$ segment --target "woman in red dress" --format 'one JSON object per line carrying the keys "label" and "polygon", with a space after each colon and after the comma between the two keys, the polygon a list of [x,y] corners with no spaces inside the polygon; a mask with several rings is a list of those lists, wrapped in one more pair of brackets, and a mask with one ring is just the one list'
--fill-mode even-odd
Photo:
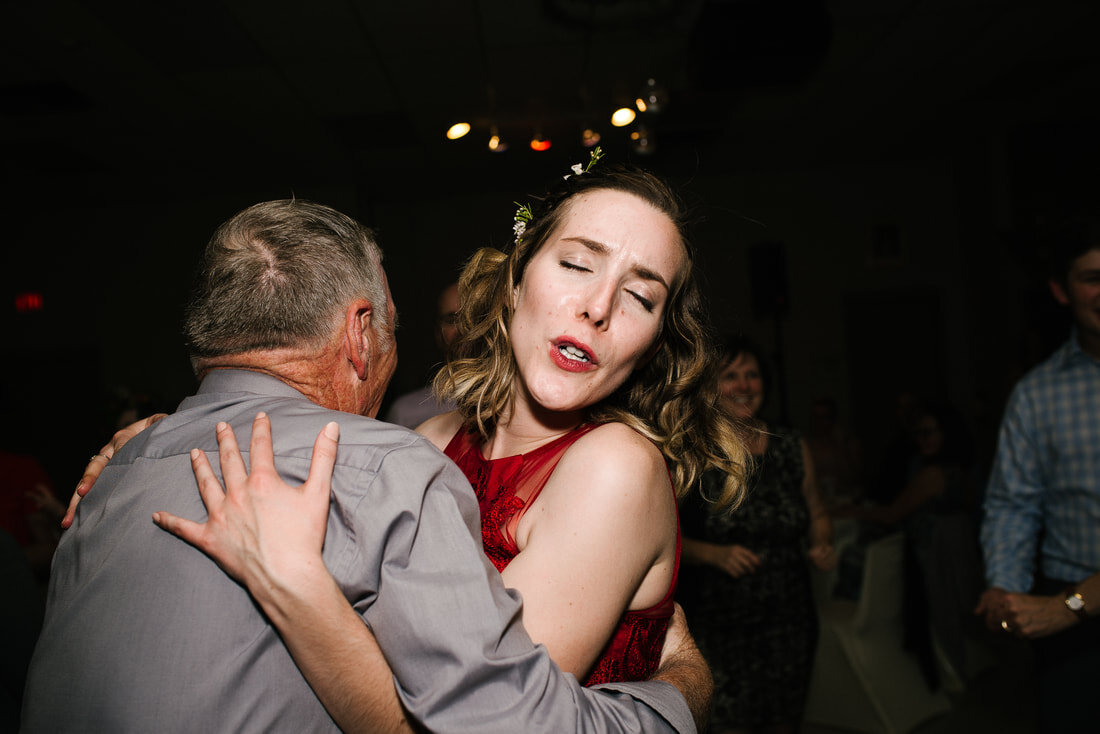
{"label": "woman in red dress", "polygon": [[535,641],[545,644],[558,665],[589,683],[644,679],[654,671],[672,605],[680,552],[676,500],[704,468],[717,461],[734,467],[727,502],[735,496],[743,453],[734,432],[703,387],[709,363],[679,202],[664,182],[638,169],[597,167],[559,182],[532,210],[509,254],[484,249],[471,258],[460,280],[460,334],[436,383],[437,390],[460,406],[456,411],[433,418],[418,428],[462,468],[479,497],[486,554],[524,599],[524,624]]}

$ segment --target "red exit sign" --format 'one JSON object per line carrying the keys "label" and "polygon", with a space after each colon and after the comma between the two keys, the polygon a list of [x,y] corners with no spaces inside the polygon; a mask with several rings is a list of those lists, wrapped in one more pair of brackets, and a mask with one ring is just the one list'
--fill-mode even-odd
{"label": "red exit sign", "polygon": [[15,305],[16,311],[22,313],[40,311],[43,309],[44,301],[42,294],[35,292],[25,292],[17,295],[15,299]]}

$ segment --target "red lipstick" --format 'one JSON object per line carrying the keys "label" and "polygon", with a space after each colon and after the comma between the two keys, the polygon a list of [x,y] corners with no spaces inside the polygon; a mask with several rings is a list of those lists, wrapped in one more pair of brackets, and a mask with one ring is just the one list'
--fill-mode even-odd
{"label": "red lipstick", "polygon": [[551,360],[558,366],[564,370],[572,372],[584,372],[594,369],[598,363],[591,349],[587,345],[567,337],[556,339],[551,345],[549,349]]}

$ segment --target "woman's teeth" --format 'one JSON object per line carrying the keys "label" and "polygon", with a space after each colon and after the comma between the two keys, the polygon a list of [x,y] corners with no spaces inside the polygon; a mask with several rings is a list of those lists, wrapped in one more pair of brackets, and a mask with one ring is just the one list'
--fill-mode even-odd
{"label": "woman's teeth", "polygon": [[565,356],[571,359],[588,362],[590,358],[584,351],[568,344],[559,345],[559,351]]}

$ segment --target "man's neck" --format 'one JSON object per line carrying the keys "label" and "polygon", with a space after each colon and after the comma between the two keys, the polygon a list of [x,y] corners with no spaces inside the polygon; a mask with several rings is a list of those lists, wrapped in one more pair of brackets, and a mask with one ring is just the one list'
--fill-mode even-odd
{"label": "man's neck", "polygon": [[332,358],[327,349],[319,353],[312,351],[307,353],[299,349],[286,349],[259,350],[196,360],[196,373],[200,379],[213,370],[232,369],[246,370],[268,375],[281,381],[300,392],[312,402],[332,408],[333,399]]}
{"label": "man's neck", "polygon": [[1077,341],[1080,349],[1095,360],[1100,362],[1100,334],[1095,334],[1078,328],[1076,334]]}

